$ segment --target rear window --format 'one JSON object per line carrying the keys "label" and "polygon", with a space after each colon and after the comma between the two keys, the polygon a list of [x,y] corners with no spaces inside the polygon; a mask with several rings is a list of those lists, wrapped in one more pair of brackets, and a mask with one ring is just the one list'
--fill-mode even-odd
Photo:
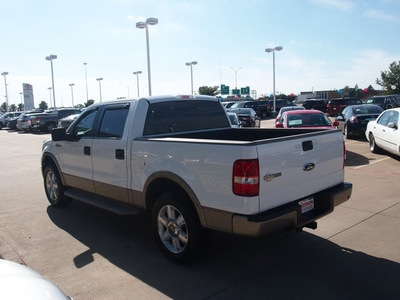
{"label": "rear window", "polygon": [[357,107],[352,107],[353,112],[355,115],[366,114],[379,114],[384,110],[378,106],[355,106]]}
{"label": "rear window", "polygon": [[330,103],[330,105],[338,105],[345,104],[344,100],[331,100]]}
{"label": "rear window", "polygon": [[223,108],[218,102],[199,100],[191,100],[189,101],[174,101],[162,102],[150,104],[147,114],[144,130],[144,135],[163,134],[167,133],[193,131],[207,129],[225,128],[231,126]]}

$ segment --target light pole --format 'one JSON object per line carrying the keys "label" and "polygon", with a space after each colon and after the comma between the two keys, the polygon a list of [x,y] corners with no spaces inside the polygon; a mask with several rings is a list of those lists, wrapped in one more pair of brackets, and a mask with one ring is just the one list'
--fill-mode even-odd
{"label": "light pole", "polygon": [[192,66],[197,64],[197,61],[193,61],[191,62],[187,62],[186,65],[189,66],[190,66],[191,72],[191,91],[192,95],[194,94],[193,87],[193,70]]}
{"label": "light pole", "polygon": [[151,17],[146,20],[146,22],[140,22],[136,23],[136,28],[143,29],[145,28],[146,30],[146,34],[147,54],[147,61],[148,75],[149,95],[150,96],[152,95],[151,90],[151,79],[150,60],[150,53],[149,42],[148,25],[154,25],[158,24],[158,19],[156,18]]}
{"label": "light pole", "polygon": [[275,51],[279,51],[283,50],[283,47],[281,46],[276,46],[278,47],[264,49],[266,50],[264,51],[268,53],[273,52],[273,113],[276,113],[276,103],[275,86]]}
{"label": "light pole", "polygon": [[74,107],[74,102],[73,89],[74,83],[72,83],[68,85],[71,87],[72,104],[72,107]]}
{"label": "light pole", "polygon": [[0,74],[4,76],[5,85],[5,89],[6,95],[5,94],[6,100],[6,112],[10,111],[9,110],[8,101],[7,84],[6,79],[6,75],[8,75],[8,72],[3,72]]}
{"label": "light pole", "polygon": [[137,88],[138,98],[140,97],[139,94],[139,74],[142,74],[142,71],[137,71],[132,73],[135,75],[136,75],[137,79]]}
{"label": "light pole", "polygon": [[86,89],[87,101],[89,100],[88,97],[88,89],[87,76],[87,72],[86,68],[87,64],[86,62],[84,63],[83,63],[85,70],[85,75],[86,85]]}
{"label": "light pole", "polygon": [[236,71],[232,66],[231,68],[235,73],[235,88],[237,91],[237,75],[238,71],[242,68],[240,66]]}
{"label": "light pole", "polygon": [[102,98],[101,87],[101,80],[102,82],[103,78],[98,78],[96,79],[99,83],[99,87],[100,95],[100,102],[102,102]]}
{"label": "light pole", "polygon": [[23,110],[23,98],[22,97],[23,93],[22,92],[18,93],[20,94],[21,102],[21,110]]}
{"label": "light pole", "polygon": [[[49,55],[51,56],[47,56],[46,59],[47,60],[51,62],[51,66],[52,82],[53,98],[54,109],[55,107],[56,109],[55,94],[54,81],[53,64],[53,60],[56,59],[57,59],[57,55]],[[51,106],[51,103],[50,104]]]}
{"label": "light pole", "polygon": [[51,107],[52,97],[51,98],[52,87],[49,87],[48,89],[49,91],[49,95],[50,103],[49,101]]}

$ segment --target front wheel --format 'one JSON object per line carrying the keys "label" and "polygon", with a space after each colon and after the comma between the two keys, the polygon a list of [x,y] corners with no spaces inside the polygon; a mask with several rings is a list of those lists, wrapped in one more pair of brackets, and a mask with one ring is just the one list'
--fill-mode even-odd
{"label": "front wheel", "polygon": [[159,247],[164,254],[171,260],[177,262],[183,262],[197,255],[201,254],[204,245],[203,240],[203,232],[196,212],[189,202],[189,198],[177,193],[166,193],[159,197],[153,208],[152,219],[152,227],[154,236]]}
{"label": "front wheel", "polygon": [[64,195],[65,188],[61,181],[58,171],[54,165],[49,165],[45,167],[44,176],[44,186],[46,194],[48,200],[52,206],[64,206],[70,203],[71,199]]}
{"label": "front wheel", "polygon": [[370,151],[373,153],[379,153],[380,151],[380,149],[376,144],[374,136],[371,132],[369,135],[369,137]]}

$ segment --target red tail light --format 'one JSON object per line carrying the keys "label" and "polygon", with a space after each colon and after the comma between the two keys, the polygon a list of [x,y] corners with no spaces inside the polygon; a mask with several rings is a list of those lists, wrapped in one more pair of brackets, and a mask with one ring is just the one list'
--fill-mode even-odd
{"label": "red tail light", "polygon": [[357,117],[354,116],[350,118],[350,122],[354,123],[358,123],[358,121]]}
{"label": "red tail light", "polygon": [[251,160],[238,160],[234,163],[233,170],[233,190],[234,194],[241,196],[245,196],[249,197],[254,196],[259,196],[259,163],[258,159],[253,159]]}

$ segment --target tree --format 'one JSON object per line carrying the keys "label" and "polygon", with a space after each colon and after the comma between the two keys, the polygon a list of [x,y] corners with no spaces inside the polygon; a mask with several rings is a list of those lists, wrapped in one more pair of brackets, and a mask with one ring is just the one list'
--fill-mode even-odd
{"label": "tree", "polygon": [[18,110],[20,111],[24,110],[24,104],[20,103],[18,105]]}
{"label": "tree", "polygon": [[382,71],[381,74],[381,79],[377,78],[376,81],[377,84],[383,87],[383,91],[382,92],[387,95],[392,94],[400,94],[400,61],[397,62],[395,61],[391,63],[389,67],[389,71]]}
{"label": "tree", "polygon": [[5,102],[1,104],[1,111],[6,111],[6,102]]}
{"label": "tree", "polygon": [[44,110],[48,109],[48,105],[45,101],[41,101],[39,104],[39,108]]}
{"label": "tree", "polygon": [[90,105],[94,104],[95,101],[93,99],[89,99],[88,101],[84,103],[85,107],[89,107]]}
{"label": "tree", "polygon": [[199,88],[199,94],[202,95],[206,95],[213,96],[217,95],[219,91],[218,92],[219,87],[217,86],[211,87],[205,86],[203,86]]}
{"label": "tree", "polygon": [[16,105],[15,104],[11,104],[9,108],[9,111],[16,111]]}

